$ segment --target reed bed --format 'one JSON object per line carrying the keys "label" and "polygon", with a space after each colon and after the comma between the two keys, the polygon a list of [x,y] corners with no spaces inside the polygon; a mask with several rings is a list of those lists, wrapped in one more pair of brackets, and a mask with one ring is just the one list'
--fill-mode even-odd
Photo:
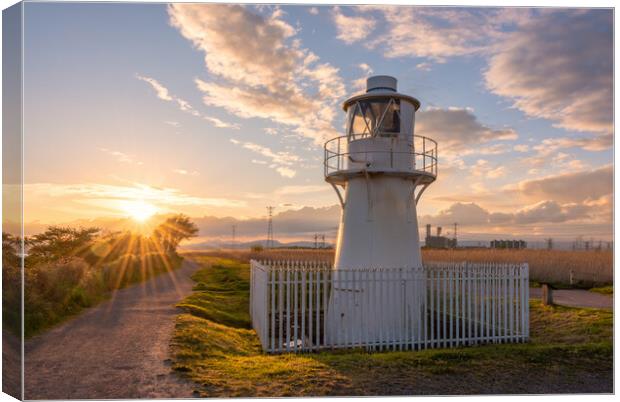
{"label": "reed bed", "polygon": [[[469,248],[467,249],[422,249],[422,255],[423,261],[457,262],[463,261],[497,263],[521,263],[525,262],[529,264],[530,278],[532,282],[547,282],[562,287],[575,287],[588,288],[609,285],[613,283],[613,252],[609,250],[572,251],[568,250],[507,249]],[[334,257],[334,249],[268,249],[260,251],[240,250],[225,250],[209,251],[208,255],[224,258],[231,258],[246,261],[251,259],[264,260],[282,260],[321,261],[332,262]]]}
{"label": "reed bed", "polygon": [[546,250],[524,249],[519,250],[501,249],[427,249],[423,250],[423,261],[461,261],[480,262],[529,263],[530,279],[536,282],[547,282],[560,286],[567,286],[589,288],[595,286],[600,286],[613,283],[613,254],[612,250],[590,251]]}

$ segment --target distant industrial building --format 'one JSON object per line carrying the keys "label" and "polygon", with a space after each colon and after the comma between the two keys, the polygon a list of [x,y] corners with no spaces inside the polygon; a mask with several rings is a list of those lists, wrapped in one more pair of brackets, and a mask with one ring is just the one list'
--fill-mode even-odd
{"label": "distant industrial building", "polygon": [[442,229],[441,225],[436,228],[436,236],[431,236],[431,225],[427,223],[426,227],[426,231],[425,246],[429,248],[457,248],[457,238],[449,238],[441,235]]}
{"label": "distant industrial building", "polygon": [[493,240],[489,243],[491,248],[502,249],[523,249],[527,248],[527,242],[526,242],[522,240]]}

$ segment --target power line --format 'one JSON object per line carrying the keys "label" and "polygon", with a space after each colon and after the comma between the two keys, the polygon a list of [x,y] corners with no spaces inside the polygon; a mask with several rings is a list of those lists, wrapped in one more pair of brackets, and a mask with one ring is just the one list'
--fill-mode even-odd
{"label": "power line", "polygon": [[232,226],[232,235],[231,248],[234,248],[235,246],[236,230],[236,226],[234,223]]}
{"label": "power line", "polygon": [[271,248],[274,246],[273,229],[273,219],[272,221],[273,214],[273,210],[276,208],[272,206],[267,206],[268,214],[268,220],[267,237],[266,248]]}

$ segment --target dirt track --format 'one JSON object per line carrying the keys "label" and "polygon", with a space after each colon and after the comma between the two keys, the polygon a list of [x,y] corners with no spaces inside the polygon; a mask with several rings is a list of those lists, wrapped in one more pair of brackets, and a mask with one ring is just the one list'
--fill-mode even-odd
{"label": "dirt track", "polygon": [[25,359],[26,370],[25,385],[25,399],[187,398],[193,396],[192,384],[179,380],[169,369],[169,343],[178,310],[173,305],[190,293],[194,283],[189,276],[199,267],[191,262],[185,261],[183,266],[171,275],[163,274],[144,283],[120,290],[109,300],[40,336],[33,338],[26,342]]}
{"label": "dirt track", "polygon": [[[561,305],[573,307],[604,308],[613,308],[613,297],[609,295],[605,295],[585,290],[575,289],[562,289],[560,290],[553,290],[553,295],[554,303]],[[540,299],[542,295],[542,291],[541,288],[530,288],[530,298]]]}

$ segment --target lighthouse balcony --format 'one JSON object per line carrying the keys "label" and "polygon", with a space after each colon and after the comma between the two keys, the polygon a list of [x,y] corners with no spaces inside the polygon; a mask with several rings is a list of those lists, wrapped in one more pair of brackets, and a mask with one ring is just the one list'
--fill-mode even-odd
{"label": "lighthouse balcony", "polygon": [[360,175],[383,174],[418,180],[418,184],[427,184],[433,182],[437,175],[437,144],[433,139],[423,136],[413,135],[413,141],[399,141],[388,138],[364,137],[354,138],[347,136],[337,137],[326,142],[324,148],[324,173],[326,181],[335,184],[344,184],[349,178]]}

